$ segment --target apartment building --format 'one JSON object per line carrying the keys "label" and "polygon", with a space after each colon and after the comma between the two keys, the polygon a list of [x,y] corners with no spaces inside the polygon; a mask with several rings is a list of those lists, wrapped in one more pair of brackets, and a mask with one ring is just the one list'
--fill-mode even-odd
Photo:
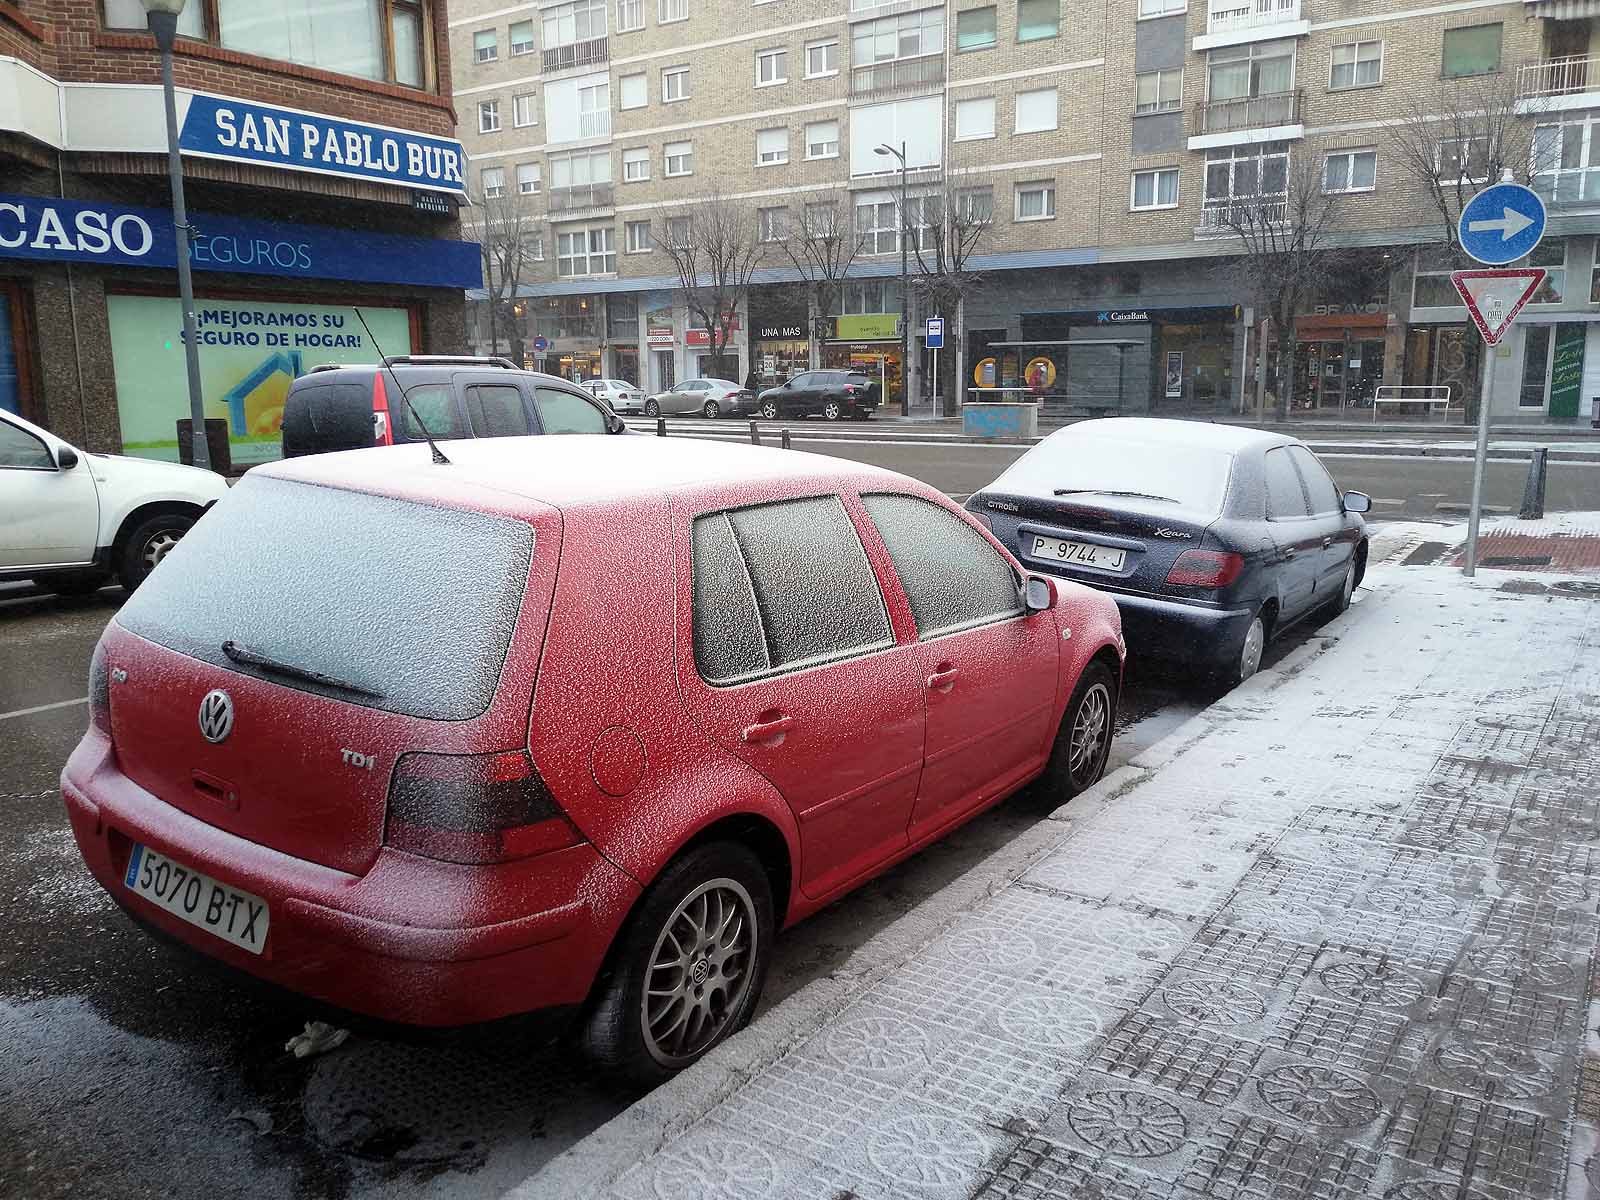
{"label": "apartment building", "polygon": [[[1491,367],[1495,411],[1509,419],[1572,420],[1600,391],[1600,138],[1600,0],[636,0],[574,0],[544,5],[458,0],[449,18],[456,97],[473,195],[512,196],[527,208],[533,261],[522,277],[513,318],[533,360],[561,374],[622,376],[655,390],[700,371],[705,337],[687,317],[663,243],[675,217],[715,197],[737,199],[771,249],[735,333],[739,371],[776,379],[806,365],[859,365],[920,399],[930,372],[913,302],[909,362],[900,363],[900,238],[923,239],[941,204],[991,216],[970,266],[983,274],[952,332],[964,388],[1029,386],[1043,376],[1052,399],[1093,410],[1211,415],[1252,411],[1280,387],[1270,371],[1277,332],[1257,314],[1229,213],[1242,203],[1269,210],[1304,175],[1338,197],[1338,238],[1369,250],[1365,269],[1325,282],[1297,319],[1299,377],[1285,384],[1298,412],[1355,414],[1380,384],[1445,387],[1458,409]],[[1478,128],[1461,111],[1500,95],[1553,218],[1537,260],[1551,276],[1512,338],[1487,359],[1448,283],[1443,217],[1402,144],[1421,131],[1443,192],[1480,174],[1504,131]],[[781,245],[814,205],[845,212],[864,243],[830,322],[820,322]],[[473,336],[487,349],[492,330],[480,304]],[[492,331],[506,348],[506,319]]]}
{"label": "apartment building", "polygon": [[[459,240],[458,202],[465,199],[465,160],[455,130],[444,0],[350,0],[334,5],[298,0],[189,0],[179,19],[173,65],[197,304],[201,379],[208,420],[224,423],[234,465],[277,456],[282,400],[292,379],[322,362],[375,362],[380,353],[460,352],[466,342],[463,291],[482,283],[478,249]],[[0,405],[91,449],[173,459],[179,456],[178,423],[190,416],[160,63],[141,0],[0,0]]]}

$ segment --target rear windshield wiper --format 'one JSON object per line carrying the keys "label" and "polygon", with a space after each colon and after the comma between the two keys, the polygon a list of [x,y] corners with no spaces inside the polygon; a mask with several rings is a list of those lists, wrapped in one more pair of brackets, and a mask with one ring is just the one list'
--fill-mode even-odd
{"label": "rear windshield wiper", "polygon": [[258,667],[264,671],[367,697],[382,698],[382,693],[361,686],[317,671],[278,661],[228,639],[221,646],[223,653],[233,662]]}
{"label": "rear windshield wiper", "polygon": [[1179,503],[1175,498],[1136,491],[1127,491],[1090,488],[1058,488],[1052,493],[1057,496],[1063,496],[1081,494],[1097,494],[1115,497],[1144,498],[1162,502]]}

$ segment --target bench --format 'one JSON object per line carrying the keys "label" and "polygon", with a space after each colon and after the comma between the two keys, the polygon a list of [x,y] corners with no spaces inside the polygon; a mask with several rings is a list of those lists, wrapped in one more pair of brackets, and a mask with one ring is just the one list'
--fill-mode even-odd
{"label": "bench", "polygon": [[1431,411],[1435,408],[1447,410],[1452,405],[1451,385],[1380,385],[1376,388],[1373,400],[1374,424],[1378,419],[1381,406],[1386,404],[1395,405],[1424,405]]}

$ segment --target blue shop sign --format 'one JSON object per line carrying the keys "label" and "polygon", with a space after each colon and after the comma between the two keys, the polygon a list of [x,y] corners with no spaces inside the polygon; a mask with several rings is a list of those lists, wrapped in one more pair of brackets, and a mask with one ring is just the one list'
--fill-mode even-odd
{"label": "blue shop sign", "polygon": [[[452,240],[420,238],[190,213],[192,266],[195,270],[286,277],[468,289],[482,287],[481,253],[478,244]],[[0,257],[170,269],[176,268],[175,231],[171,211],[0,193]]]}
{"label": "blue shop sign", "polygon": [[186,154],[380,182],[465,196],[465,153],[459,141],[227,98],[196,94],[190,96],[179,139],[180,149]]}

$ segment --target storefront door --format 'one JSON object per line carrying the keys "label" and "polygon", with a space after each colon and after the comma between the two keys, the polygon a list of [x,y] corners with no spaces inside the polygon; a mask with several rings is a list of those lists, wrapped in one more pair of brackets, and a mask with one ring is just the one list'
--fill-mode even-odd
{"label": "storefront door", "polygon": [[673,350],[657,350],[653,352],[656,369],[656,386],[658,391],[670,390],[676,382]]}
{"label": "storefront door", "polygon": [[23,318],[22,296],[19,288],[12,284],[0,282],[0,408],[10,413],[26,416],[24,400],[27,382],[22,367]]}

